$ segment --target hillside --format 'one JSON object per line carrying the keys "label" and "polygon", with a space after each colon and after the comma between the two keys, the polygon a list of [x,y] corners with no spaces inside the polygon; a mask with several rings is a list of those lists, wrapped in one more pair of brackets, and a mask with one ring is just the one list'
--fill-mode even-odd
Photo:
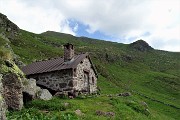
{"label": "hillside", "polygon": [[[81,97],[72,100],[66,99],[59,99],[55,98],[51,101],[46,103],[42,101],[37,100],[31,103],[20,112],[11,112],[7,114],[11,117],[16,117],[27,113],[31,116],[36,114],[38,117],[37,111],[43,113],[43,116],[47,116],[52,117],[52,114],[59,114],[58,110],[66,115],[71,115],[72,119],[111,119],[111,118],[100,115],[99,117],[95,113],[96,110],[107,111],[111,111],[115,113],[115,115],[112,119],[157,119],[161,120],[162,119],[167,120],[180,118],[179,109],[180,111],[180,52],[171,52],[158,50],[154,49],[143,40],[139,40],[130,44],[125,44],[100,40],[83,37],[76,37],[71,35],[50,31],[39,34],[32,33],[18,28],[15,24],[8,20],[4,15],[0,14],[1,18],[0,25],[0,40],[1,46],[4,46],[8,43],[12,48],[15,54],[19,56],[15,57],[26,64],[39,60],[41,60],[64,55],[63,54],[63,45],[68,42],[74,44],[76,53],[85,52],[89,52],[99,74],[98,85],[101,91],[101,95],[96,97],[92,96],[88,98]],[[66,102],[70,103],[71,107],[62,109],[58,108],[53,103],[62,104]],[[132,96],[126,97],[118,97],[115,95],[122,92],[131,92]],[[85,115],[80,117],[74,116],[73,110],[80,109]],[[145,102],[148,106],[143,106],[141,102]],[[2,47],[0,53],[5,49]],[[64,119],[68,119],[67,116],[64,116]],[[148,107],[148,112],[147,114],[146,107]],[[48,113],[44,113],[47,109]],[[42,106],[44,105],[49,107]]]}

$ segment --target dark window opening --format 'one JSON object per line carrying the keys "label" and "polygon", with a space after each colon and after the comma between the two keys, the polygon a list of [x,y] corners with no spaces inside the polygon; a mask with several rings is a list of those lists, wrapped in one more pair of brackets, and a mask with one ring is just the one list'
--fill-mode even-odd
{"label": "dark window opening", "polygon": [[92,84],[96,83],[95,82],[94,77],[92,77]]}
{"label": "dark window opening", "polygon": [[73,74],[76,78],[77,75],[76,72],[76,67],[73,72]]}
{"label": "dark window opening", "polygon": [[84,89],[89,93],[90,92],[89,79],[89,72],[84,71]]}

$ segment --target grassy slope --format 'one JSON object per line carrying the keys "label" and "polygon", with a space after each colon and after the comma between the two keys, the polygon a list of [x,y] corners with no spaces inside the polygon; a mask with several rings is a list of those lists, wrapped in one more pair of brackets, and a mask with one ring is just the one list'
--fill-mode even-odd
{"label": "grassy slope", "polygon": [[[102,95],[107,94],[116,94],[120,92],[127,91],[135,91],[143,94],[154,99],[161,101],[165,103],[173,105],[180,108],[180,100],[179,96],[180,86],[180,75],[177,73],[180,73],[180,53],[166,52],[164,51],[154,50],[147,52],[140,52],[136,50],[130,48],[129,45],[98,40],[81,37],[79,38],[69,35],[59,33],[51,32],[47,32],[39,35],[31,33],[21,30],[21,34],[15,41],[11,41],[11,45],[15,53],[18,54],[25,63],[30,63],[36,60],[45,59],[51,57],[55,57],[63,55],[63,50],[62,45],[68,42],[73,43],[75,47],[77,53],[82,52],[89,52],[100,74],[98,81],[98,85],[101,89]],[[73,100],[62,100],[62,101],[67,101],[83,111],[83,112],[87,113],[84,119],[87,117],[92,117],[92,119],[98,119],[94,114],[95,109],[104,109],[109,111],[113,111],[116,113],[116,117],[121,117],[124,119],[134,119],[134,115],[136,119],[179,119],[179,110],[162,104],[157,102],[155,102],[133,93],[133,97],[123,98],[115,97],[113,100],[117,102],[111,102],[110,98],[101,96],[97,98],[90,98],[81,100],[77,99]],[[133,99],[138,99],[134,102],[138,103],[142,100],[147,102],[150,108],[150,112],[152,113],[151,117],[148,117],[140,112],[140,113],[133,109],[133,107],[127,106],[126,102]],[[100,105],[93,109],[92,109],[91,105],[95,102],[102,102],[103,107]],[[71,108],[68,110],[72,111],[75,109]],[[105,117],[101,117],[101,119],[108,119]],[[84,104],[85,101],[88,104]],[[86,111],[83,109],[87,109]]]}

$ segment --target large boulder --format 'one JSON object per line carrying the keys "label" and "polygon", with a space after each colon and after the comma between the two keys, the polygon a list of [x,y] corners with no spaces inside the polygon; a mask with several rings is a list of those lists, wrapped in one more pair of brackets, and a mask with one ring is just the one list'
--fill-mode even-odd
{"label": "large boulder", "polygon": [[42,90],[40,88],[36,86],[36,80],[34,79],[28,79],[24,78],[23,81],[23,86],[24,84],[23,91],[23,97],[24,103],[29,102],[27,101],[31,101],[36,98],[38,92]]}
{"label": "large boulder", "polygon": [[28,79],[24,78],[23,81],[24,88],[23,89],[23,98],[25,103],[34,99],[50,100],[52,97],[51,93],[46,89],[42,89],[36,85],[36,80],[32,78]]}
{"label": "large boulder", "polygon": [[42,89],[39,93],[37,97],[38,98],[44,100],[48,100],[52,99],[52,94],[46,89]]}
{"label": "large boulder", "polygon": [[6,106],[3,96],[3,89],[2,78],[2,74],[0,74],[0,120],[6,120],[6,114],[5,116],[6,110]]}
{"label": "large boulder", "polygon": [[23,105],[23,99],[22,88],[23,88],[21,80],[17,74],[13,73],[8,73],[3,76],[3,80],[2,81],[4,90],[3,92],[5,101],[7,105],[8,109],[17,110],[18,110],[22,109]]}

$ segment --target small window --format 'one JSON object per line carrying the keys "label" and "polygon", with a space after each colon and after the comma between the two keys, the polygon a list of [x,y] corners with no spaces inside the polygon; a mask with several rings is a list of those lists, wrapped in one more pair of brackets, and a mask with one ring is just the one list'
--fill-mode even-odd
{"label": "small window", "polygon": [[93,76],[92,78],[92,84],[94,84],[95,83],[94,78]]}
{"label": "small window", "polygon": [[76,69],[75,67],[73,74],[75,77],[77,76]]}

